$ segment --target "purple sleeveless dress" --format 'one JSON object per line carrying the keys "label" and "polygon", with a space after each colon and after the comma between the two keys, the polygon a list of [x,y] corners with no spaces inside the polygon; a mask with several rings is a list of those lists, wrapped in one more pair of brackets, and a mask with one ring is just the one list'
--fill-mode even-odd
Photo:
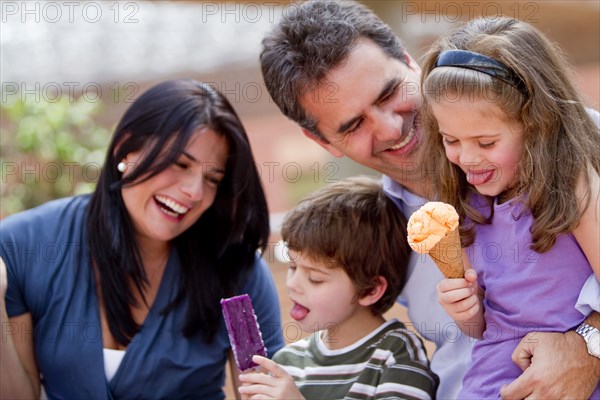
{"label": "purple sleeveless dress", "polygon": [[[469,399],[500,398],[500,390],[502,386],[511,382],[523,372],[511,359],[512,353],[523,337],[529,332],[564,332],[575,328],[586,318],[574,308],[582,286],[593,271],[583,252],[572,234],[560,234],[552,249],[541,254],[530,249],[532,239],[529,229],[534,219],[528,211],[516,219],[524,207],[520,202],[495,204],[492,225],[478,225],[475,243],[467,249],[472,266],[477,271],[479,284],[485,291],[484,305],[486,326],[483,339],[475,343],[472,354],[472,364],[464,378],[462,391],[458,395],[458,399]],[[595,391],[591,398],[600,398],[600,385]],[[482,210],[485,216],[490,210]]]}

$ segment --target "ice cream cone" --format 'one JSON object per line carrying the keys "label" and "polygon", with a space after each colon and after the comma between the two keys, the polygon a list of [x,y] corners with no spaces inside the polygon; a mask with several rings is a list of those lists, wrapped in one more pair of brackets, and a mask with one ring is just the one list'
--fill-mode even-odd
{"label": "ice cream cone", "polygon": [[410,216],[407,226],[407,236],[408,242],[412,249],[421,254],[429,254],[446,278],[464,278],[464,271],[459,231],[459,217],[455,209],[451,205],[440,202],[428,202]]}
{"label": "ice cream cone", "polygon": [[458,228],[452,230],[435,245],[429,252],[430,256],[436,264],[442,273],[447,278],[460,278],[464,277],[464,271],[459,231]]}

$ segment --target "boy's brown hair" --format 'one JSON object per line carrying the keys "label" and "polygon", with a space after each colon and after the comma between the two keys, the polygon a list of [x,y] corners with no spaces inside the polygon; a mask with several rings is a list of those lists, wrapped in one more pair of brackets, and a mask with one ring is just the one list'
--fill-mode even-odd
{"label": "boy's brown hair", "polygon": [[289,249],[294,250],[332,267],[340,267],[344,269],[356,287],[358,296],[366,295],[378,284],[377,277],[382,276],[387,280],[388,286],[383,296],[369,308],[375,314],[382,314],[391,308],[403,287],[410,251],[406,237],[406,219],[392,200],[386,196],[380,182],[372,178],[362,176],[345,179],[318,190],[302,200],[285,218],[282,228],[282,236]]}

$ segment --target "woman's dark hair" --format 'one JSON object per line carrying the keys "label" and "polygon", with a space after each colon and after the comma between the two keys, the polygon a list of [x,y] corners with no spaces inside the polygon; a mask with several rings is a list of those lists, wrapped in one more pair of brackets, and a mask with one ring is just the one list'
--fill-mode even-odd
{"label": "woman's dark hair", "polygon": [[[161,312],[167,313],[183,301],[187,307],[187,316],[183,330],[184,336],[189,337],[200,332],[207,341],[211,341],[217,329],[220,317],[219,299],[235,294],[255,261],[257,250],[264,250],[268,239],[269,229],[267,204],[245,130],[235,111],[225,97],[207,85],[191,80],[175,80],[158,84],[141,95],[125,113],[115,130],[97,187],[92,196],[88,212],[88,239],[91,261],[97,277],[110,332],[118,343],[127,345],[140,328],[131,315],[130,309],[136,302],[131,289],[131,283],[142,293],[143,286],[148,282],[142,263],[133,224],[125,207],[121,194],[121,187],[142,182],[156,175],[174,163],[182,154],[190,138],[198,129],[207,128],[226,138],[228,149],[224,178],[219,185],[214,202],[190,228],[171,242],[179,257],[181,272],[180,290],[175,300]],[[117,170],[117,165],[128,153],[143,150],[143,157],[132,172],[125,177]]]}

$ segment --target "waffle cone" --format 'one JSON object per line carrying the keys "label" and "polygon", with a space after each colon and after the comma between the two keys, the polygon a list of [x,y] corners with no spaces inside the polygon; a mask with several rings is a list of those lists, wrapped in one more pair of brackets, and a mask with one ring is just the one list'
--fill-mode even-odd
{"label": "waffle cone", "polygon": [[464,271],[458,226],[455,230],[449,232],[448,235],[443,238],[429,251],[429,255],[446,278],[460,278],[464,277]]}

